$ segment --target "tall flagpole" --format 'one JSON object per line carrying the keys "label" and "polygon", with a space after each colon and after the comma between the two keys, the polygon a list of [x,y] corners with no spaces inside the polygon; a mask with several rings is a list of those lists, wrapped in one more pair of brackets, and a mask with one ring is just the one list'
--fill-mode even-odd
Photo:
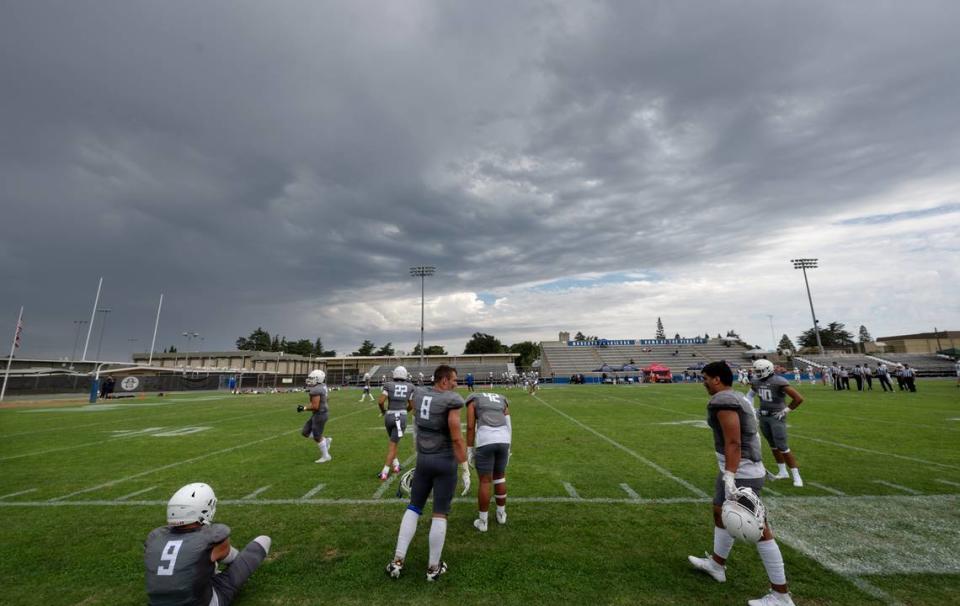
{"label": "tall flagpole", "polygon": [[86,361],[86,357],[91,334],[99,301],[103,279],[104,278],[100,277],[95,301],[88,326],[88,332],[86,338],[82,357],[82,361]]}
{"label": "tall flagpole", "polygon": [[10,352],[2,386],[0,389],[0,402],[2,402],[4,398],[7,385],[14,352],[18,344],[21,329],[21,325],[23,313],[23,306],[21,306]]}
{"label": "tall flagpole", "polygon": [[163,298],[163,294],[161,293],[156,317],[155,326],[153,334],[153,338],[151,343],[151,347],[149,356],[148,365],[152,365],[152,359],[154,351],[155,344],[159,321],[160,314],[162,307]]}

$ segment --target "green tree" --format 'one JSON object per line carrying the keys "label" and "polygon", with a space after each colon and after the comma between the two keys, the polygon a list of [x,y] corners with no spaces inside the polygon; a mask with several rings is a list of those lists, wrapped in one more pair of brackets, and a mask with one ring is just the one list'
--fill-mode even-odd
{"label": "green tree", "polygon": [[660,339],[666,339],[664,327],[662,321],[659,316],[657,320],[657,325],[655,338]]}
{"label": "green tree", "polygon": [[580,331],[578,331],[574,337],[575,342],[576,341],[586,341],[587,339],[585,335]]}
{"label": "green tree", "polygon": [[506,347],[494,336],[478,332],[472,335],[471,339],[467,342],[463,354],[469,354],[506,353]]}
{"label": "green tree", "polygon": [[[837,322],[830,322],[826,328],[820,328],[820,336],[823,347],[847,347],[853,345],[853,335],[845,330],[845,324]],[[798,342],[801,347],[817,347],[816,334],[812,328],[799,335]]]}
{"label": "green tree", "polygon": [[296,341],[287,342],[285,352],[296,355],[309,356],[313,355],[313,343],[308,339],[300,339]]}
{"label": "green tree", "polygon": [[326,357],[332,357],[336,355],[336,350],[325,350],[323,346],[322,340],[319,336],[315,341],[313,345],[313,349],[312,353],[317,356]]}
{"label": "green tree", "polygon": [[539,359],[541,354],[540,344],[529,341],[523,341],[512,345],[508,348],[510,353],[517,353],[521,355],[516,362],[518,367],[523,368],[530,368],[535,360]]}
{"label": "green tree", "polygon": [[239,350],[260,351],[272,351],[271,335],[261,327],[257,327],[247,338],[241,337],[236,341],[236,345]]}
{"label": "green tree", "polygon": [[782,337],[777,346],[777,349],[781,350],[785,350],[796,351],[796,348],[793,343],[790,339],[788,335],[784,334],[783,333]]}
{"label": "green tree", "polygon": [[[447,352],[443,346],[437,345],[428,345],[424,351],[424,355],[447,355]],[[411,355],[417,356],[420,355],[420,351],[421,349],[419,343],[415,345]]]}
{"label": "green tree", "polygon": [[873,338],[865,326],[861,325],[859,328],[859,343],[866,343],[873,342]]}
{"label": "green tree", "polygon": [[369,356],[373,355],[376,348],[375,344],[369,340],[364,340],[359,349],[351,354],[353,356]]}
{"label": "green tree", "polygon": [[392,346],[392,342],[388,342],[388,343],[378,349],[373,355],[380,356],[392,356],[396,354]]}

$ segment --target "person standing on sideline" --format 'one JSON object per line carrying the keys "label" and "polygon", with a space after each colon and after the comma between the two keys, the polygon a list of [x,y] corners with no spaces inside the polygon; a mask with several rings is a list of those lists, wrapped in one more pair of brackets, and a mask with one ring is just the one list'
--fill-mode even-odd
{"label": "person standing on sideline", "polygon": [[873,371],[870,367],[869,363],[865,363],[862,368],[862,376],[865,381],[867,386],[867,390],[872,391],[873,389],[872,385],[873,381]]}
{"label": "person standing on sideline", "polygon": [[[710,397],[707,407],[707,422],[712,431],[716,459],[720,470],[715,481],[713,502],[714,532],[712,553],[703,558],[688,555],[688,561],[696,568],[708,574],[718,582],[726,582],[726,563],[735,541],[725,528],[722,517],[722,505],[739,487],[749,487],[759,496],[764,484],[765,471],[761,458],[761,448],[757,422],[751,402],[740,393],[732,389],[733,373],[724,361],[708,363],[702,370],[703,384]],[[762,536],[756,547],[770,582],[771,590],[763,597],[748,601],[748,606],[794,606],[787,583],[783,558],[769,523],[765,522]]]}
{"label": "person standing on sideline", "polygon": [[474,392],[474,377],[472,373],[468,372],[466,375],[466,383],[468,392]]}
{"label": "person standing on sideline", "polygon": [[849,377],[850,371],[845,367],[841,365],[840,368],[840,379],[841,385],[840,389],[850,391],[850,381]]}
{"label": "person standing on sideline", "polygon": [[314,463],[324,463],[332,459],[329,453],[329,448],[333,438],[323,437],[325,425],[328,419],[328,392],[325,383],[325,372],[321,370],[312,370],[306,378],[306,385],[308,389],[309,403],[307,407],[297,406],[298,413],[307,410],[312,412],[311,416],[304,425],[300,433],[306,438],[312,438],[317,444],[322,456]]}
{"label": "person standing on sideline", "polygon": [[363,403],[368,396],[371,401],[376,401],[372,395],[371,390],[371,378],[368,372],[363,377],[364,384],[362,394],[359,402]]}
{"label": "person standing on sideline", "polygon": [[957,388],[960,388],[960,359],[958,359],[955,364],[955,367],[957,379]]}
{"label": "person standing on sideline", "polygon": [[468,460],[474,463],[479,477],[478,500],[478,518],[474,522],[474,526],[481,532],[486,532],[488,528],[488,512],[490,501],[491,484],[495,493],[496,507],[496,518],[498,523],[505,524],[507,517],[505,508],[507,492],[505,472],[508,463],[512,437],[512,423],[509,411],[509,402],[505,396],[493,393],[480,393],[469,396],[466,402],[467,410],[467,444]]}
{"label": "person standing on sideline", "polygon": [[838,363],[834,362],[831,368],[833,379],[834,377],[834,389],[839,391],[843,389],[842,384],[841,371],[841,367]]}
{"label": "person standing on sideline", "polygon": [[378,476],[381,482],[387,480],[392,466],[393,473],[398,474],[401,470],[401,465],[397,456],[399,443],[407,427],[407,412],[412,409],[413,386],[408,382],[409,376],[405,366],[396,366],[392,372],[392,380],[384,381],[381,394],[378,403],[388,436],[388,450],[384,466]]}
{"label": "person standing on sideline", "polygon": [[858,391],[863,391],[863,380],[862,369],[860,364],[856,364],[852,372],[854,378],[857,385]]}
{"label": "person standing on sideline", "polygon": [[886,364],[881,362],[876,371],[878,379],[884,392],[888,392],[893,393],[894,391],[889,379],[889,370]]}
{"label": "person standing on sideline", "polygon": [[[789,467],[794,487],[802,487],[803,483],[795,456],[791,451],[788,444],[786,417],[803,403],[804,399],[790,384],[785,378],[775,374],[773,364],[767,360],[757,360],[753,366],[757,377],[752,384],[748,397],[752,405],[754,394],[760,398],[760,408],[758,412],[759,428],[771,449],[778,466],[778,473],[768,475],[769,479],[776,480],[788,478],[787,467]],[[785,401],[785,396],[789,396],[791,400],[789,407]]]}
{"label": "person standing on sideline", "polygon": [[[270,550],[272,541],[269,536],[261,535],[255,538],[240,551],[230,544],[231,529],[226,525],[212,522],[216,511],[217,498],[209,485],[202,483],[190,483],[177,490],[167,504],[167,525],[159,527],[150,532],[144,544],[144,560],[148,601],[149,606],[165,606],[173,604],[190,604],[220,606],[229,606],[242,586],[263,562]],[[218,562],[229,566],[224,572],[217,574]]]}
{"label": "person standing on sideline", "polygon": [[412,481],[410,501],[401,521],[394,557],[385,567],[388,577],[399,578],[403,568],[407,551],[414,536],[424,505],[432,492],[433,498],[433,514],[429,537],[429,555],[426,581],[434,581],[448,570],[447,564],[441,559],[447,528],[447,517],[450,511],[456,485],[458,462],[464,487],[463,495],[469,491],[470,473],[466,461],[466,446],[461,432],[460,411],[465,402],[456,391],[457,373],[455,368],[441,364],[434,371],[432,386],[415,390],[412,403],[415,415],[417,459]]}
{"label": "person standing on sideline", "polygon": [[904,382],[910,392],[916,392],[915,377],[916,373],[914,369],[909,367],[909,364],[904,364],[902,371]]}
{"label": "person standing on sideline", "polygon": [[898,388],[901,392],[906,391],[906,384],[904,374],[904,367],[902,363],[898,363],[894,371],[895,376],[898,383]]}

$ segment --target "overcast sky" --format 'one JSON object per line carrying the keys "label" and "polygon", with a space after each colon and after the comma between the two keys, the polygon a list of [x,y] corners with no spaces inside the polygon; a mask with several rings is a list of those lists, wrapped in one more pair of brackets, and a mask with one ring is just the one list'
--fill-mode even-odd
{"label": "overcast sky", "polygon": [[[99,276],[105,277],[101,305],[109,310],[101,358],[122,360],[149,347],[158,298],[165,295],[157,347],[184,346],[183,330],[199,332],[205,349],[227,349],[258,326],[292,339],[322,337],[326,347],[349,353],[365,338],[409,351],[419,338],[419,282],[408,275],[410,265],[436,265],[437,275],[427,280],[427,340],[459,353],[471,332],[490,332],[505,342],[556,339],[560,329],[614,338],[652,338],[659,315],[669,336],[738,331],[751,343],[771,346],[771,329],[794,337],[811,325],[802,276],[788,261],[798,256],[821,259],[809,278],[819,319],[867,326],[874,336],[960,327],[960,46],[957,42],[960,2],[480,2],[175,2],[21,0],[4,3],[0,42],[0,349],[6,351],[20,305],[26,306],[22,356],[71,356],[77,320],[89,319]],[[96,324],[87,358],[96,355],[101,326]]]}

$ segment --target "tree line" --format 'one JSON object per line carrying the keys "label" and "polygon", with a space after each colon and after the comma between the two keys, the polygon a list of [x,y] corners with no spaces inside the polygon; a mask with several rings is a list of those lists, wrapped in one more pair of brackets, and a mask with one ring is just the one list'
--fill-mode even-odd
{"label": "tree line", "polygon": [[307,339],[287,340],[286,336],[275,335],[271,337],[270,333],[259,327],[246,337],[239,337],[236,341],[236,346],[238,350],[255,351],[282,352],[296,355],[309,356],[332,357],[336,355],[336,350],[326,350],[323,345],[322,340],[319,336],[314,340]]}

